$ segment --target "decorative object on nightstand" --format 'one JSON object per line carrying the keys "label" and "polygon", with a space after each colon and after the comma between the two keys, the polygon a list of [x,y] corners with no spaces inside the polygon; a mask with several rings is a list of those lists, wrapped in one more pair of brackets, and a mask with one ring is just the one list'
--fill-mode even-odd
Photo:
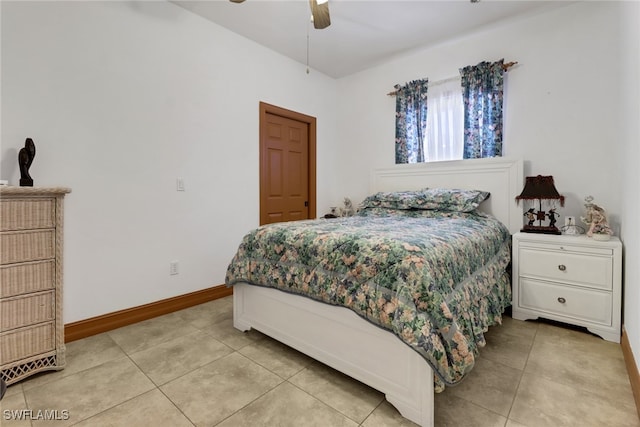
{"label": "decorative object on nightstand", "polygon": [[613,232],[608,223],[605,210],[601,207],[593,203],[594,198],[591,196],[586,196],[585,201],[586,215],[580,219],[590,228],[587,231],[587,236],[591,237],[595,240],[604,241],[608,241],[613,233]]}
{"label": "decorative object on nightstand", "polygon": [[18,158],[19,168],[21,177],[19,182],[20,186],[29,187],[33,187],[33,180],[29,174],[29,169],[32,163],[35,156],[36,152],[35,144],[31,138],[27,138],[25,142],[25,146],[19,151]]}
{"label": "decorative object on nightstand", "polygon": [[63,230],[63,197],[71,191],[66,188],[53,188],[1,186],[0,194],[0,376],[8,385],[41,371],[62,369],[65,365],[64,327],[62,314]]}
{"label": "decorative object on nightstand", "polygon": [[338,217],[338,208],[336,207],[330,207],[330,212],[322,216],[324,217],[321,218],[328,219],[334,219]]}
{"label": "decorative object on nightstand", "polygon": [[339,213],[341,217],[345,217],[352,216],[355,214],[355,210],[353,206],[353,204],[350,198],[346,197],[345,197],[343,201],[343,207],[341,207]]}
{"label": "decorative object on nightstand", "polygon": [[353,216],[356,212],[356,211],[350,198],[346,197],[343,200],[343,207],[330,207],[330,213],[324,215],[323,218],[327,219],[331,219],[340,217],[344,217]]}
{"label": "decorative object on nightstand", "polygon": [[577,235],[584,234],[585,231],[584,228],[575,224],[575,216],[565,216],[565,225],[561,229],[562,234],[569,235]]}
{"label": "decorative object on nightstand", "polygon": [[[564,196],[560,195],[554,186],[553,176],[536,176],[526,177],[525,185],[520,195],[516,196],[516,201],[524,200],[529,201],[532,206],[528,206],[524,216],[527,217],[528,222],[521,230],[522,232],[552,234],[561,235],[560,231],[555,225],[559,215],[556,211],[556,207],[552,201],[560,201],[560,205],[564,207]],[[549,207],[548,212],[543,210],[543,201]],[[549,225],[542,225],[548,219]],[[536,210],[535,201],[538,201],[537,212]],[[537,220],[538,225],[534,224]]]}
{"label": "decorative object on nightstand", "polygon": [[622,262],[622,245],[618,237],[611,237],[611,241],[603,242],[595,241],[584,235],[574,236],[564,235],[560,236],[526,233],[516,233],[513,237],[513,291],[512,314],[514,319],[525,320],[541,317],[583,327],[609,341],[620,342],[621,324]]}

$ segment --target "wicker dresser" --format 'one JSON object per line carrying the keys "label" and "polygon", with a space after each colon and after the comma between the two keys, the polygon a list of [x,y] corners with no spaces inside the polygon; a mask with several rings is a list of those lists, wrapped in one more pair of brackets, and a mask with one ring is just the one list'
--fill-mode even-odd
{"label": "wicker dresser", "polygon": [[62,313],[62,264],[63,222],[63,201],[65,194],[71,191],[65,188],[16,187],[0,186],[0,376],[8,385],[41,371],[62,369],[65,364],[64,328]]}

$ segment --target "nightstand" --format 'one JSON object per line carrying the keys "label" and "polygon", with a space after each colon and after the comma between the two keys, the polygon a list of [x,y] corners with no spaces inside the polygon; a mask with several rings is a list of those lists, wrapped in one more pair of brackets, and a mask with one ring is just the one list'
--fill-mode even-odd
{"label": "nightstand", "polygon": [[621,328],[621,294],[622,244],[616,236],[607,241],[597,241],[585,236],[552,235],[528,233],[515,233],[513,237],[513,292],[512,317],[519,320],[534,319],[540,317],[585,327],[590,331],[609,341],[620,342]]}

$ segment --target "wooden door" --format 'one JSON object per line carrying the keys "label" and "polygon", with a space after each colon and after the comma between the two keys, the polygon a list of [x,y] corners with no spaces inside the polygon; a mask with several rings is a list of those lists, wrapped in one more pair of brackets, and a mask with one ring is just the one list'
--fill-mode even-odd
{"label": "wooden door", "polygon": [[315,118],[260,102],[260,224],[315,218],[316,213],[315,206]]}

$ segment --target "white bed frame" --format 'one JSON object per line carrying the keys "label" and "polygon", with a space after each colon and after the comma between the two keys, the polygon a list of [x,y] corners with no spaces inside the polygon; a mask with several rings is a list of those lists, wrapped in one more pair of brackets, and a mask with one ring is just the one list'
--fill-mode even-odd
{"label": "white bed frame", "polygon": [[[348,309],[317,302],[305,297],[290,294],[274,289],[239,283],[234,286],[234,326],[243,332],[253,328],[384,393],[387,400],[406,418],[424,427],[434,427],[433,399],[434,394],[432,369],[422,357],[390,332],[381,329],[361,318]],[[523,226],[522,208],[515,203],[515,196],[521,191],[523,183],[523,160],[496,158],[406,165],[373,170],[371,180],[371,193],[379,191],[412,190],[428,187],[458,188],[491,191],[491,197],[481,205],[481,209],[497,217],[514,233]]]}

